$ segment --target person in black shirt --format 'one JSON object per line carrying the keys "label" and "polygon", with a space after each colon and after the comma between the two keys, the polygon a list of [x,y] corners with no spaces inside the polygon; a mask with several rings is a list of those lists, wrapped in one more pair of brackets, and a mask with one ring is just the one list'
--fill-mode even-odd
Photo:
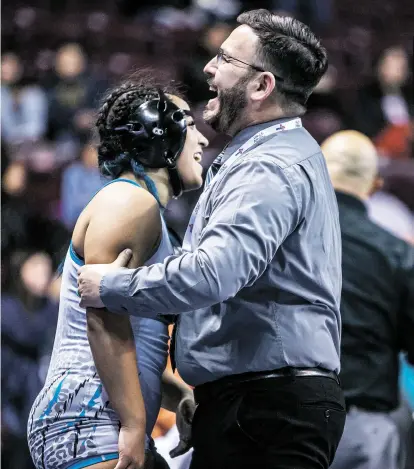
{"label": "person in black shirt", "polygon": [[342,326],[341,361],[341,383],[344,391],[347,409],[347,419],[343,436],[331,469],[360,469],[364,468],[387,469],[399,468],[400,448],[402,443],[397,427],[390,415],[399,405],[399,395],[398,380],[400,351],[405,352],[409,362],[414,364],[414,247],[399,239],[370,220],[364,201],[381,185],[377,172],[377,154],[374,146],[366,136],[354,131],[342,131],[331,136],[321,145],[338,201],[343,249],[342,254],[342,268],[343,280],[341,304]]}

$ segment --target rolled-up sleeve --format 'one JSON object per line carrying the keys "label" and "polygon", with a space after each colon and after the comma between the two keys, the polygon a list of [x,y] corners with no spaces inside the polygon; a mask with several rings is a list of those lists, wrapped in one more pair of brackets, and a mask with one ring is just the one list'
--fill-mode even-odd
{"label": "rolled-up sleeve", "polygon": [[111,311],[154,318],[158,314],[179,314],[223,302],[235,296],[239,290],[254,283],[262,274],[275,255],[279,246],[298,224],[300,215],[300,202],[288,169],[280,169],[270,155],[258,155],[244,159],[231,167],[220,180],[211,197],[212,209],[206,225],[201,233],[197,248],[193,252],[167,258],[164,262],[133,270],[126,269],[108,274],[103,278],[101,285],[101,298],[106,307]]}

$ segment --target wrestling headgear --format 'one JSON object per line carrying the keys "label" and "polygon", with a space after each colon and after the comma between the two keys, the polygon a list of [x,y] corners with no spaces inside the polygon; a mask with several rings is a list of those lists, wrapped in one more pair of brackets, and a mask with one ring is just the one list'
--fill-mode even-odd
{"label": "wrestling headgear", "polygon": [[126,124],[112,129],[120,134],[124,146],[134,158],[144,166],[151,168],[167,168],[174,196],[178,197],[182,193],[183,187],[176,165],[177,160],[180,155],[185,143],[187,130],[186,116],[188,112],[179,108],[166,96],[162,90],[158,90],[158,97],[145,102],[139,106]]}

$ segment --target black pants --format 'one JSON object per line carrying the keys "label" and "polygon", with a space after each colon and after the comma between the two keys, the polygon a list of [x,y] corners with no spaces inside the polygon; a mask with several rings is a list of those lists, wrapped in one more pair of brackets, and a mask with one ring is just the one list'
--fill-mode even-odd
{"label": "black pants", "polygon": [[194,452],[190,469],[257,469],[323,469],[328,468],[333,459],[344,428],[346,413],[342,390],[335,380],[323,377],[284,377],[258,380],[226,386],[202,397],[199,402],[193,421],[193,440]]}
{"label": "black pants", "polygon": [[157,452],[155,447],[150,451],[146,451],[146,455],[144,469],[169,469],[169,466],[165,459]]}

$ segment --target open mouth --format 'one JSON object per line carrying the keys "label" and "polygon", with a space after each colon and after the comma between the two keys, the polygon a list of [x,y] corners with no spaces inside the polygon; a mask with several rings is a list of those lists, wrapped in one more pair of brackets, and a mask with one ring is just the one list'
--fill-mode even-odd
{"label": "open mouth", "polygon": [[194,155],[194,160],[198,163],[200,163],[202,161],[203,153],[201,152],[196,152]]}
{"label": "open mouth", "polygon": [[216,98],[218,94],[218,91],[216,87],[210,84],[209,89],[209,97],[212,99]]}
{"label": "open mouth", "polygon": [[207,109],[212,110],[218,109],[219,105],[218,91],[216,87],[210,84],[209,88],[211,99],[208,101],[207,105]]}

